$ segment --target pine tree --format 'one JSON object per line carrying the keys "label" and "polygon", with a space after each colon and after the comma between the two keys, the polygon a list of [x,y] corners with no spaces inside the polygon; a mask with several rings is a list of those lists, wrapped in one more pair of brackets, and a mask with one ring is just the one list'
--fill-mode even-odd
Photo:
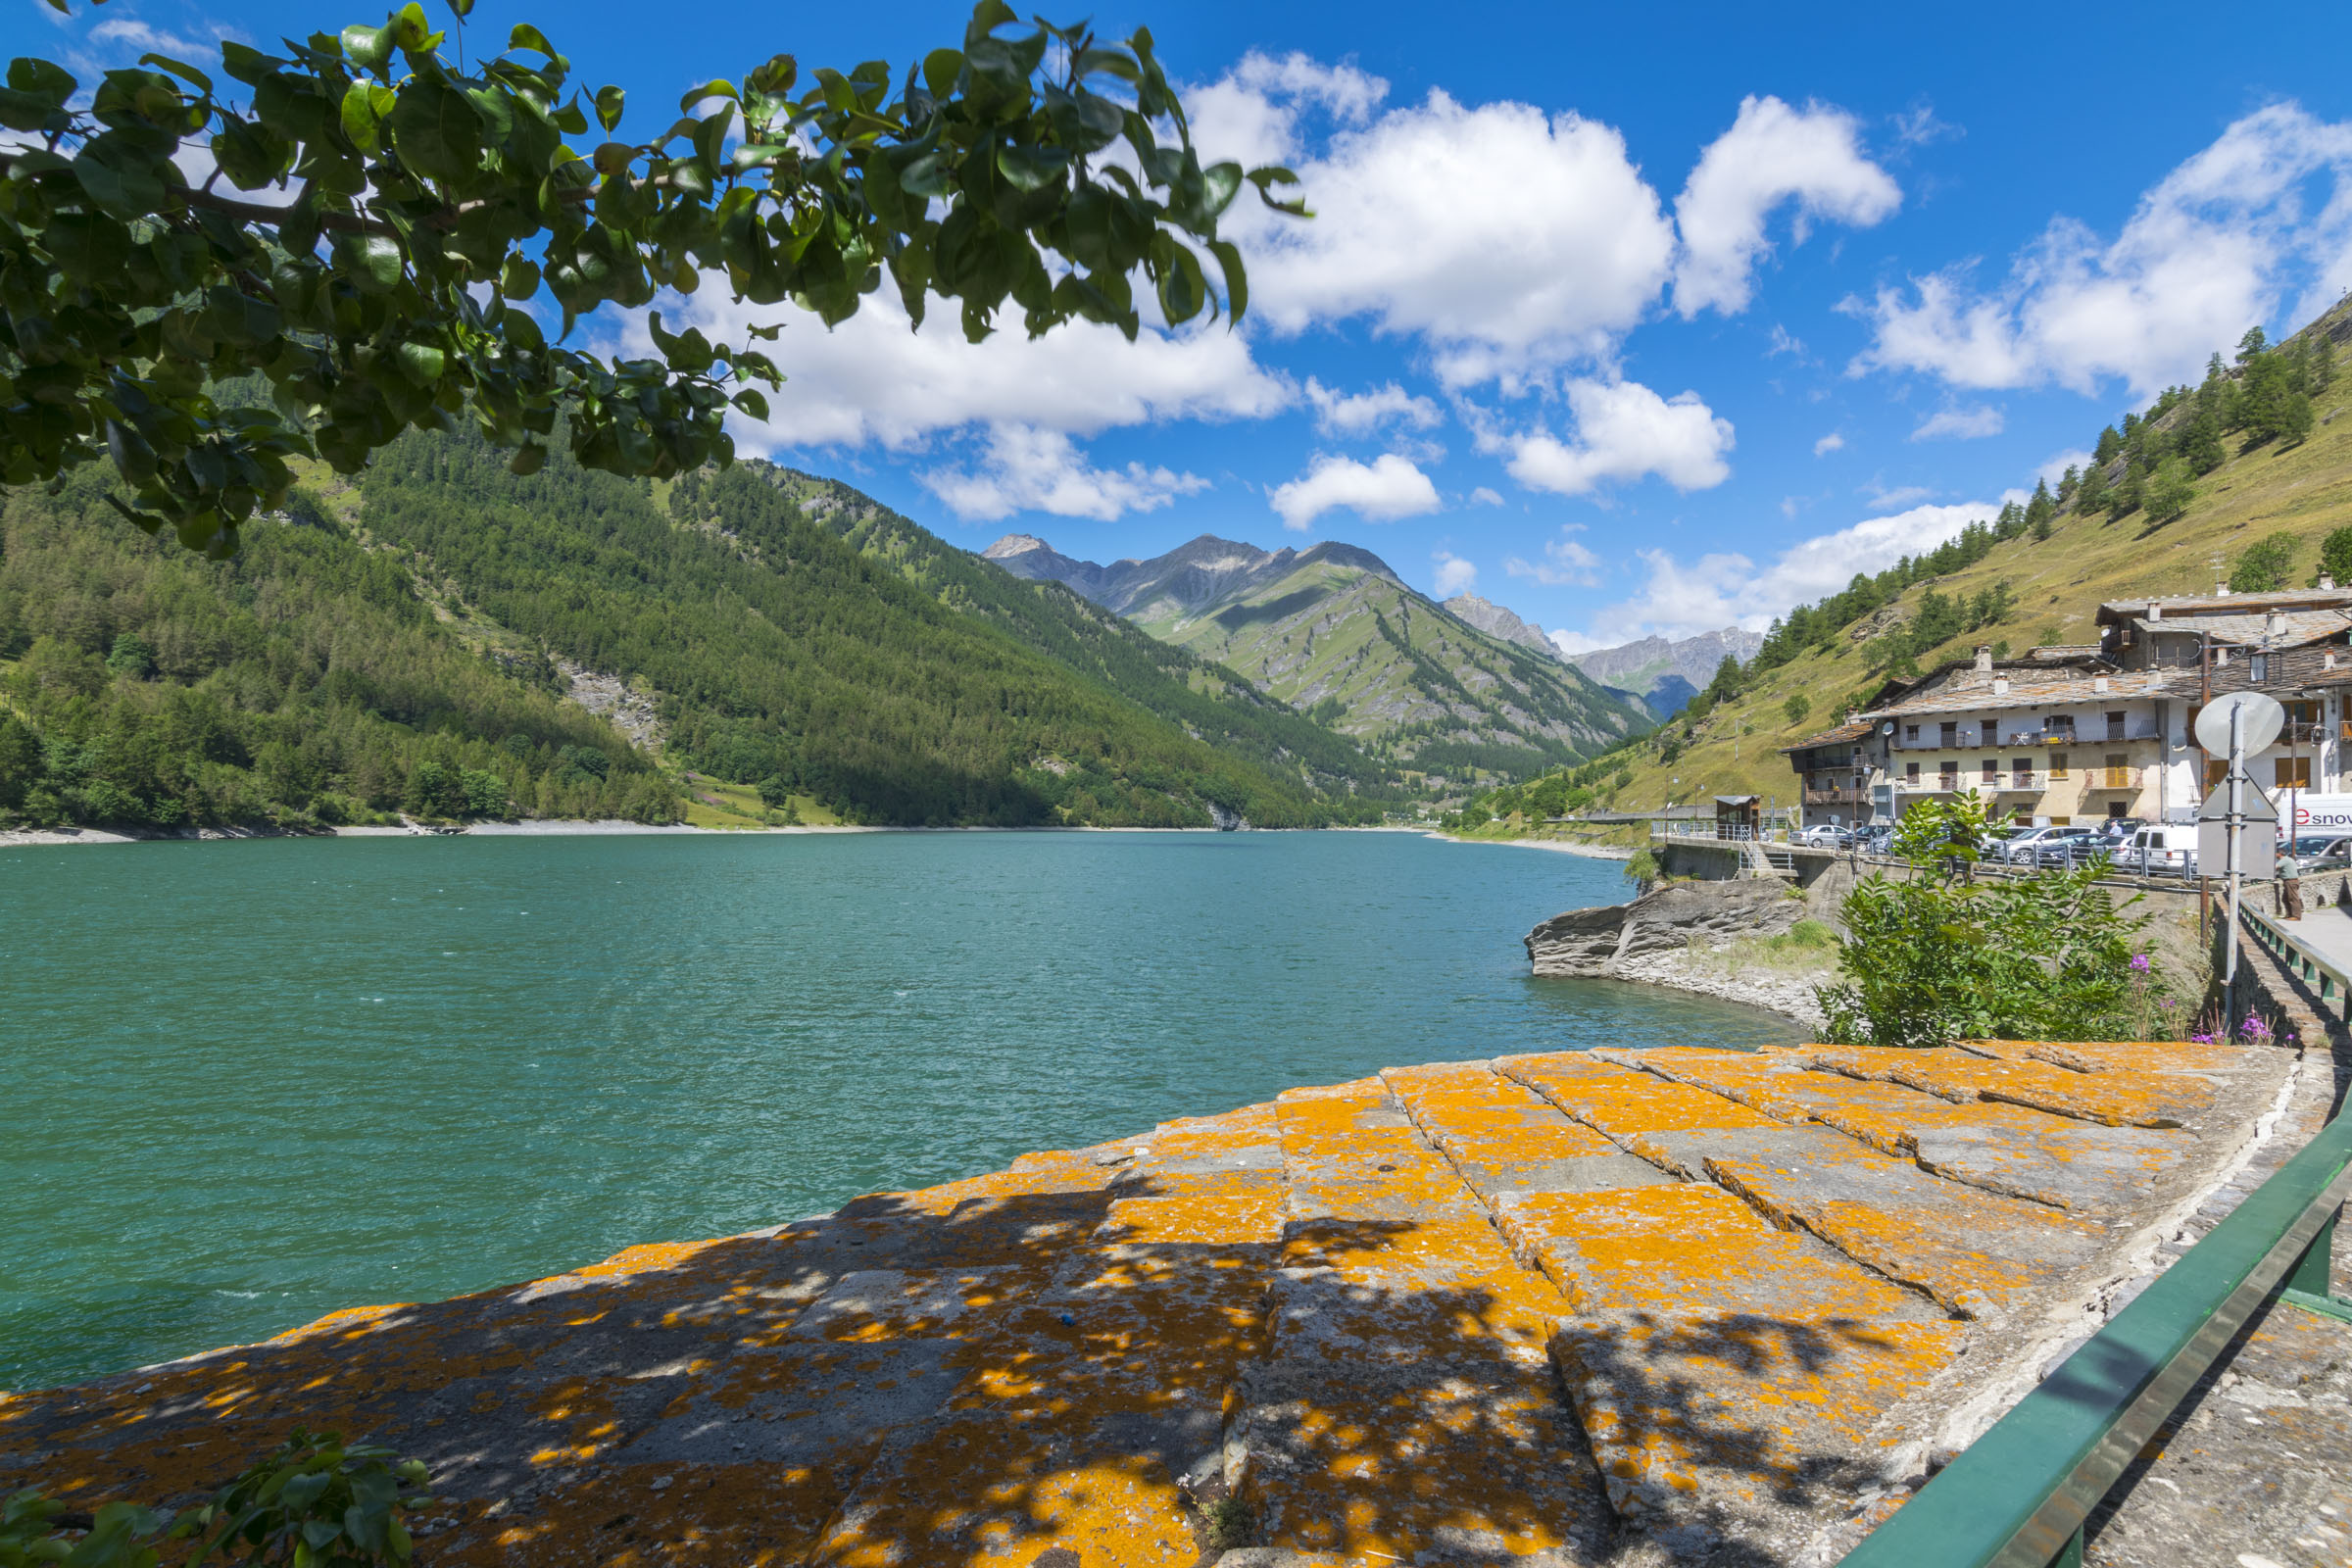
{"label": "pine tree", "polygon": [[2050,537],[2056,508],[2045,481],[2037,480],[2034,492],[2025,509],[2024,515],[2029,530],[2035,541],[2042,541]]}
{"label": "pine tree", "polygon": [[2261,325],[2257,324],[2248,328],[2237,347],[2236,360],[2241,366],[2249,364],[2263,356],[2268,347],[2268,339]]}
{"label": "pine tree", "polygon": [[2094,460],[2101,466],[2110,465],[2122,450],[2122,439],[2113,425],[2102,428],[2094,447]]}
{"label": "pine tree", "polygon": [[2155,470],[2146,487],[2144,501],[2150,521],[2155,523],[2167,522],[2180,515],[2194,499],[2195,493],[2186,463],[2180,456],[2175,455],[2164,460]]}
{"label": "pine tree", "polygon": [[2282,403],[2278,418],[2278,432],[2284,445],[2296,445],[2307,439],[2315,425],[2315,415],[2311,398],[2303,392],[2288,393]]}
{"label": "pine tree", "polygon": [[2212,412],[2201,404],[2183,431],[2179,448],[2180,455],[2193,474],[2201,476],[2219,467],[2228,456],[2222,438],[2220,420]]}
{"label": "pine tree", "polygon": [[2075,499],[2075,512],[2082,515],[2094,514],[2105,510],[2111,500],[2103,466],[2095,463],[2084,468]]}
{"label": "pine tree", "polygon": [[2069,465],[2062,474],[2056,493],[2056,500],[2062,506],[2072,501],[2078,490],[2081,479],[2081,471],[2079,466]]}

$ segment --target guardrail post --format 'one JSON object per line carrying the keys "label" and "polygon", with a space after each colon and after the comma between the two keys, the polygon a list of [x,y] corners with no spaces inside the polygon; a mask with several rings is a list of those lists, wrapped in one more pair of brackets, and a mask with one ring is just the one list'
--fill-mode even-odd
{"label": "guardrail post", "polygon": [[2058,1554],[2051,1559],[2049,1568],[2082,1568],[2084,1549],[2084,1538],[2082,1530],[2078,1528]]}
{"label": "guardrail post", "polygon": [[2337,1220],[2331,1216],[2318,1233],[2310,1247],[2285,1279],[2286,1290],[2327,1298],[2330,1294],[2332,1242]]}

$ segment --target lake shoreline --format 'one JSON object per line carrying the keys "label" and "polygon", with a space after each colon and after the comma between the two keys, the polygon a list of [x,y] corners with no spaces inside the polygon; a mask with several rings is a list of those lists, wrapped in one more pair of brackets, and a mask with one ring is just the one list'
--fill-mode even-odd
{"label": "lake shoreline", "polygon": [[680,824],[648,824],[616,819],[531,820],[513,822],[484,822],[437,827],[419,824],[340,826],[310,831],[265,827],[211,827],[179,830],[124,831],[108,828],[45,829],[0,829],[0,849],[175,842],[211,842],[265,839],[616,836],[635,835],[735,837],[789,835],[911,834],[1103,834],[1338,833],[1400,833],[1442,837],[1410,825],[1281,829],[1167,828],[1042,824],[1012,827],[980,825],[943,827],[841,824],[710,828]]}

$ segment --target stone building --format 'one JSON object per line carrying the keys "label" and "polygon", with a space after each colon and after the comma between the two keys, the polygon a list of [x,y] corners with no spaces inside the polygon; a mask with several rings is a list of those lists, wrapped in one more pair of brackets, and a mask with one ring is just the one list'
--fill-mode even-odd
{"label": "stone building", "polygon": [[1994,661],[1988,648],[1883,692],[1870,709],[1838,727],[1786,748],[1798,778],[1807,822],[1889,819],[1920,799],[1974,789],[2014,821],[2059,825],[2112,817],[2185,822],[2227,763],[2200,751],[2192,729],[2202,704],[2233,690],[2262,690],[2284,705],[2290,719],[2276,743],[2249,760],[2252,777],[2276,792],[2335,794],[2352,782],[2346,752],[2352,726],[2352,593],[2327,584],[2310,591],[2117,601],[2099,607],[2098,643],[2035,648],[2023,658]]}

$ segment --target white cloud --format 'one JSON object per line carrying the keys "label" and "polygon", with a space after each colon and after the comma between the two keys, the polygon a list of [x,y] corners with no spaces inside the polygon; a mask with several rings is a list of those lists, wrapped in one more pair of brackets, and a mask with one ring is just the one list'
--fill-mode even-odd
{"label": "white cloud", "polygon": [[1734,125],[1705,149],[1675,205],[1682,246],[1674,278],[1674,306],[1687,320],[1708,307],[1728,316],[1744,310],[1752,298],[1754,265],[1770,252],[1765,220],[1773,211],[1791,200],[1798,206],[1792,240],[1801,244],[1811,220],[1829,220],[1865,227],[1881,222],[1900,206],[1900,192],[1893,179],[1860,151],[1857,122],[1842,111],[1815,104],[1796,110],[1776,97],[1748,97],[1741,101]]}
{"label": "white cloud", "polygon": [[1732,424],[1714,415],[1693,391],[1667,400],[1641,383],[1579,380],[1568,386],[1568,399],[1577,422],[1573,442],[1564,442],[1544,429],[1505,439],[1512,452],[1507,470],[1525,486],[1565,495],[1584,495],[1605,483],[1630,483],[1653,472],[1684,492],[1723,483],[1730,471],[1724,458],[1735,442]]}
{"label": "white cloud", "polygon": [[1479,568],[1472,563],[1442,550],[1435,553],[1433,558],[1438,564],[1435,580],[1437,597],[1444,599],[1471,591],[1475,586]]}
{"label": "white cloud", "polygon": [[1850,368],[1925,371],[1959,386],[1990,389],[2054,383],[2087,394],[2114,378],[2142,396],[2174,380],[2191,380],[2210,352],[2232,345],[2247,327],[2289,308],[2298,320],[2330,301],[2352,278],[2352,122],[2324,122],[2293,104],[2278,104],[2244,117],[2150,189],[2111,242],[2074,220],[2060,218],[2012,261],[2007,276],[1988,291],[1973,285],[1971,263],[1959,264],[1844,307],[1873,323],[1875,340]]}
{"label": "white cloud", "polygon": [[1544,562],[1532,563],[1515,556],[1506,560],[1505,570],[1510,576],[1531,579],[1548,586],[1597,586],[1603,562],[1597,555],[1572,536],[1584,530],[1582,524],[1567,524],[1561,529],[1562,537],[1546,542],[1544,548]]}
{"label": "white cloud", "polygon": [[[1422,339],[1446,384],[1463,385],[1607,353],[1658,297],[1673,260],[1673,233],[1656,192],[1640,176],[1617,129],[1568,114],[1549,116],[1524,103],[1465,106],[1436,89],[1422,103],[1374,115],[1370,78],[1333,74],[1297,57],[1278,63],[1251,54],[1228,77],[1200,92],[1193,122],[1199,144],[1220,155],[1278,159],[1297,167],[1317,217],[1306,223],[1278,219],[1238,203],[1232,223],[1250,263],[1252,311],[1286,332],[1350,318],[1369,318],[1381,331]],[[1341,128],[1314,148],[1299,129],[1300,102],[1329,111]]]}
{"label": "white cloud", "polygon": [[[729,420],[741,450],[758,455],[785,448],[875,443],[905,449],[934,434],[975,424],[1028,425],[1083,435],[1112,427],[1182,418],[1247,419],[1268,417],[1296,400],[1292,384],[1254,362],[1248,334],[1216,325],[1169,333],[1146,328],[1133,344],[1109,326],[1075,321],[1040,340],[1026,339],[1015,315],[1001,331],[976,346],[964,340],[950,302],[936,302],[923,329],[911,332],[903,307],[889,287],[866,297],[858,314],[829,331],[813,316],[789,306],[760,307],[729,300],[723,277],[712,277],[693,296],[665,298],[661,308],[669,330],[699,325],[714,342],[746,343],[748,326],[783,319],[786,330],[768,349],[788,377],[769,397],[770,416],[764,425],[736,415]],[[653,352],[643,321],[632,317],[621,334],[629,353]]]}
{"label": "white cloud", "polygon": [[1639,552],[1649,575],[1640,595],[1596,612],[1586,632],[1565,634],[1562,649],[1573,652],[1617,645],[1652,634],[1678,638],[1736,624],[1758,632],[1792,607],[1842,588],[1855,573],[1876,571],[1953,537],[1969,522],[1992,518],[1999,504],[1971,503],[1951,506],[1921,506],[1798,542],[1761,568],[1743,553],[1713,553],[1687,564],[1662,549]]}
{"label": "white cloud", "polygon": [[984,462],[974,468],[937,468],[918,474],[918,479],[962,521],[998,520],[1019,511],[1040,511],[1058,515],[1114,520],[1129,512],[1150,512],[1208,486],[1199,475],[1131,463],[1123,471],[1091,467],[1066,434],[1026,425],[1003,424],[991,428]]}
{"label": "white cloud", "polygon": [[1909,437],[1914,442],[1935,439],[1978,439],[2001,434],[2005,422],[2002,411],[1989,405],[1945,410],[1936,414],[1921,423]]}
{"label": "white cloud", "polygon": [[1315,412],[1316,429],[1329,436],[1362,436],[1390,422],[1425,429],[1442,422],[1443,416],[1434,401],[1407,393],[1394,380],[1368,392],[1344,395],[1322,385],[1318,380],[1310,376],[1304,386],[1305,396]]}
{"label": "white cloud", "polygon": [[1500,507],[1504,505],[1504,499],[1497,491],[1486,486],[1480,486],[1473,489],[1469,499],[1473,505]]}
{"label": "white cloud", "polygon": [[1816,441],[1812,451],[1817,458],[1843,449],[1846,443],[1841,433],[1834,431]]}
{"label": "white cloud", "polygon": [[1920,485],[1901,486],[1892,488],[1882,487],[1875,477],[1870,483],[1859,488],[1857,492],[1866,496],[1871,507],[1882,512],[1906,508],[1915,502],[1927,499],[1935,494],[1932,488]]}
{"label": "white cloud", "polygon": [[1268,498],[1288,529],[1304,530],[1325,512],[1345,507],[1370,521],[1384,521],[1435,512],[1442,505],[1434,484],[1412,462],[1392,452],[1367,465],[1333,455],[1318,456],[1306,473],[1276,488]]}
{"label": "white cloud", "polygon": [[1788,331],[1784,324],[1776,323],[1771,329],[1767,358],[1788,354],[1802,363],[1806,358],[1804,342]]}

